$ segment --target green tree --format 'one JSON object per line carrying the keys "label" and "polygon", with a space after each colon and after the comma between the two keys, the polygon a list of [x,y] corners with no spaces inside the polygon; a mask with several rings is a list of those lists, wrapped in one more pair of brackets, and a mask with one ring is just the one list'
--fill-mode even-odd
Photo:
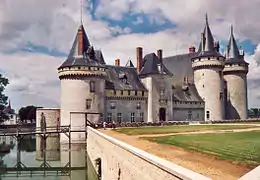
{"label": "green tree", "polygon": [[31,105],[28,106],[20,108],[19,112],[18,113],[19,116],[21,121],[29,120],[31,121],[36,119],[36,110],[38,107]]}
{"label": "green tree", "polygon": [[7,120],[9,119],[8,112],[5,111],[7,107],[8,101],[7,103],[8,98],[4,93],[4,91],[6,87],[9,83],[9,80],[5,77],[0,74],[0,122],[4,122],[2,121]]}

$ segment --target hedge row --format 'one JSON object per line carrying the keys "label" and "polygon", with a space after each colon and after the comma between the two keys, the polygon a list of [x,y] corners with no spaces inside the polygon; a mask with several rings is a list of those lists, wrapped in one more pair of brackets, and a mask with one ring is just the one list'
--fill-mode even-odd
{"label": "hedge row", "polygon": [[[186,121],[179,121],[181,122],[173,121],[171,122],[158,122],[154,123],[150,122],[129,122],[115,123],[115,127],[134,127],[151,126],[163,126],[180,125],[187,125],[190,123]],[[97,124],[96,123],[96,128],[103,128],[103,124],[101,123]],[[112,128],[113,126],[113,124],[111,123],[107,123],[106,126],[108,128]]]}

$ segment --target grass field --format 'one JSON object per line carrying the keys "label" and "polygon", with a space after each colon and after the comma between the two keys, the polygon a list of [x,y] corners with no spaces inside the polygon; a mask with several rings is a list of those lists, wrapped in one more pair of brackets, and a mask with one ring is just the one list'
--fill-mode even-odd
{"label": "grass field", "polygon": [[185,125],[181,126],[179,125],[177,126],[172,126],[152,127],[148,127],[128,128],[119,128],[115,129],[115,131],[129,135],[135,135],[154,134],[163,134],[172,133],[187,132],[191,132],[207,130],[221,130],[238,129],[242,129],[256,127],[252,125]]}
{"label": "grass field", "polygon": [[225,133],[217,134],[207,134],[185,135],[178,135],[159,137],[153,138],[155,137],[144,138],[144,139],[163,144],[167,144],[181,147],[185,149],[204,153],[215,156],[219,158],[229,160],[247,165],[249,167],[254,167],[260,164],[260,131],[252,131],[248,132]]}

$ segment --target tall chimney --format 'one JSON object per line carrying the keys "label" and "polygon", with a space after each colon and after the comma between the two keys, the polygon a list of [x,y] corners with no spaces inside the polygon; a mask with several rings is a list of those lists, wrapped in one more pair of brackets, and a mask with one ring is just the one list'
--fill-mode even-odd
{"label": "tall chimney", "polygon": [[81,25],[78,30],[78,53],[79,57],[81,55],[83,55],[83,38],[82,25]]}
{"label": "tall chimney", "polygon": [[195,46],[191,46],[190,48],[189,46],[189,53],[195,53],[196,49]]}
{"label": "tall chimney", "polygon": [[143,59],[143,51],[142,47],[137,47],[136,49],[137,63],[137,72],[139,73],[141,71],[142,65],[143,61],[142,63]]}
{"label": "tall chimney", "polygon": [[116,59],[115,62],[115,66],[120,66],[120,59]]}
{"label": "tall chimney", "polygon": [[163,57],[162,52],[163,54],[162,49],[158,49],[160,50],[157,50],[157,55],[160,61],[161,59],[162,61],[162,55]]}

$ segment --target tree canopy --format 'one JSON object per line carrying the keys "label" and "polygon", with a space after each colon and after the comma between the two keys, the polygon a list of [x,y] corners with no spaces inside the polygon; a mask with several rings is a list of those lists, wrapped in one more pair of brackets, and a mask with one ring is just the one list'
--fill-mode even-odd
{"label": "tree canopy", "polygon": [[39,108],[39,107],[31,105],[24,107],[20,108],[20,109],[18,113],[19,116],[21,121],[29,120],[32,121],[32,120],[36,120],[36,109]]}
{"label": "tree canopy", "polygon": [[[9,118],[8,113],[10,112],[6,111],[7,109],[8,101],[7,103],[8,98],[4,93],[4,91],[6,87],[9,83],[9,80],[5,77],[0,74],[0,122],[4,122],[2,121],[10,119]],[[13,113],[13,110],[12,111]]]}

